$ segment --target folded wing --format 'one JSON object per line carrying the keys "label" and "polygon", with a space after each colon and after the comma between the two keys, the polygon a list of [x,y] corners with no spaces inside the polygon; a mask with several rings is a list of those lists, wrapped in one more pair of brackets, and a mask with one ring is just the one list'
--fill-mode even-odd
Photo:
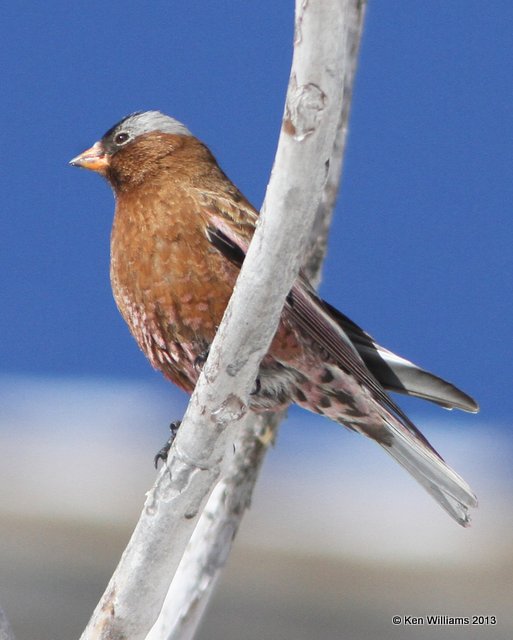
{"label": "folded wing", "polygon": [[[287,297],[284,312],[318,348],[324,352],[328,362],[332,362],[371,391],[376,402],[384,409],[382,431],[384,436],[375,440],[424,487],[459,524],[466,526],[470,523],[469,508],[477,506],[477,500],[467,483],[449,467],[412,422],[386,392],[385,389],[415,396],[435,402],[446,408],[458,408],[473,412],[478,410],[477,402],[451,384],[428,372],[377,344],[370,336],[348,318],[333,307],[320,299],[304,277],[300,276]],[[213,215],[206,231],[209,240],[228,260],[240,267],[243,263],[249,240],[240,236],[227,220]]]}

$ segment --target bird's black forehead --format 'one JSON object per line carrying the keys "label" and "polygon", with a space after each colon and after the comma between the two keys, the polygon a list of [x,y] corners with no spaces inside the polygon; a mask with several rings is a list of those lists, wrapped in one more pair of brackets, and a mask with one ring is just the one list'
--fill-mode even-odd
{"label": "bird's black forehead", "polygon": [[118,128],[119,128],[128,120],[143,113],[143,111],[136,111],[124,117],[110,128],[102,137],[102,140],[105,140],[111,137]]}

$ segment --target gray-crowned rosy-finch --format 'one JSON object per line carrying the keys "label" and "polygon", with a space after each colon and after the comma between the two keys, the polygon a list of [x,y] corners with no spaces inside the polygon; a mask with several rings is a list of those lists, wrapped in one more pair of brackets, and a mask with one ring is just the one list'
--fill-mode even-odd
{"label": "gray-crowned rosy-finch", "polygon": [[[111,242],[111,282],[116,303],[136,340],[154,367],[187,392],[192,392],[198,377],[198,362],[205,358],[230,297],[259,215],[219,167],[211,152],[179,122],[154,110],[130,115],[114,126],[90,149],[73,159],[70,163],[101,173],[114,188],[116,207]],[[430,400],[446,408],[457,408],[472,412],[479,410],[475,401],[451,384],[378,345],[367,333],[319,297],[303,276],[298,277],[287,299],[276,335],[260,367],[258,383],[249,401],[253,411],[277,410],[292,402],[372,438],[405,467],[459,524],[469,524],[468,509],[478,504],[469,486],[448,466],[388,394],[390,390]]]}

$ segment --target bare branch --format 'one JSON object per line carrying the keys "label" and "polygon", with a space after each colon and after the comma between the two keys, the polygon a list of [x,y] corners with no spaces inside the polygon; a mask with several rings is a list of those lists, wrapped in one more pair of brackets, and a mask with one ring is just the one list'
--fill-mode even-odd
{"label": "bare branch", "polygon": [[160,616],[145,640],[188,640],[193,638],[218,578],[226,561],[243,516],[250,503],[252,493],[260,468],[282,415],[266,416],[255,416],[238,433],[234,444],[235,454],[221,481],[217,484],[208,501],[169,589]]}
{"label": "bare branch", "polygon": [[[255,417],[238,429],[234,445],[236,453],[231,462],[228,469],[210,497],[168,592],[161,614],[146,640],[189,640],[193,638],[218,578],[228,556],[232,543],[245,511],[249,506],[254,486],[269,443],[273,441],[281,416]],[[346,5],[345,27],[347,31],[345,58],[339,62],[343,65],[344,93],[335,139],[329,163],[329,171],[318,206],[310,236],[310,249],[303,267],[311,279],[318,280],[326,246],[327,235],[339,186],[346,139],[350,104],[364,17],[364,3],[353,0],[349,0]],[[273,179],[294,180],[294,176],[283,166],[274,166]],[[291,73],[291,87],[296,65],[294,61]],[[285,172],[282,177],[277,176],[280,170]]]}
{"label": "bare branch", "polygon": [[354,3],[342,0],[298,0],[296,7],[296,28],[294,57],[284,117],[274,168],[259,224],[251,244],[234,292],[189,405],[182,425],[168,459],[148,497],[132,538],[82,638],[124,639],[137,640],[144,637],[157,618],[171,579],[175,573],[207,499],[221,475],[223,462],[230,459],[237,430],[244,428],[253,433],[247,414],[248,397],[258,371],[259,363],[267,351],[277,326],[285,298],[297,275],[327,177],[327,172],[339,126],[344,83],[347,72],[347,14]]}
{"label": "bare branch", "polygon": [[352,96],[365,14],[366,0],[346,0],[346,45],[343,87],[343,97],[338,125],[333,148],[329,163],[328,177],[324,187],[315,217],[310,237],[310,242],[304,263],[303,269],[312,283],[318,285],[321,277],[322,262],[325,256],[328,233],[336,200],[339,190],[348,130],[348,126]]}

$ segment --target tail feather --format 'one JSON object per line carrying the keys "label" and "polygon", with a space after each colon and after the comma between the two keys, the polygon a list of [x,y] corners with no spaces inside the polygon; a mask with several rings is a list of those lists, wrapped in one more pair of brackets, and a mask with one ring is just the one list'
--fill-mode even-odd
{"label": "tail feather", "polygon": [[375,441],[404,468],[410,473],[413,477],[440,505],[447,513],[463,526],[468,526],[470,522],[469,509],[477,506],[477,500],[468,484],[454,471],[448,466],[413,422],[401,412],[392,413],[388,408],[377,404],[369,393],[362,393],[358,383],[339,368],[329,364],[323,364],[319,378],[322,384],[303,385],[301,389],[296,389],[295,402],[306,409],[319,413]]}
{"label": "tail feather", "polygon": [[469,486],[456,472],[452,470],[432,448],[428,448],[425,443],[417,439],[414,434],[407,430],[393,419],[385,420],[385,427],[391,438],[379,443],[392,457],[412,475],[415,480],[427,490],[447,513],[463,526],[469,526],[470,522],[469,508],[477,507],[477,499]]}

